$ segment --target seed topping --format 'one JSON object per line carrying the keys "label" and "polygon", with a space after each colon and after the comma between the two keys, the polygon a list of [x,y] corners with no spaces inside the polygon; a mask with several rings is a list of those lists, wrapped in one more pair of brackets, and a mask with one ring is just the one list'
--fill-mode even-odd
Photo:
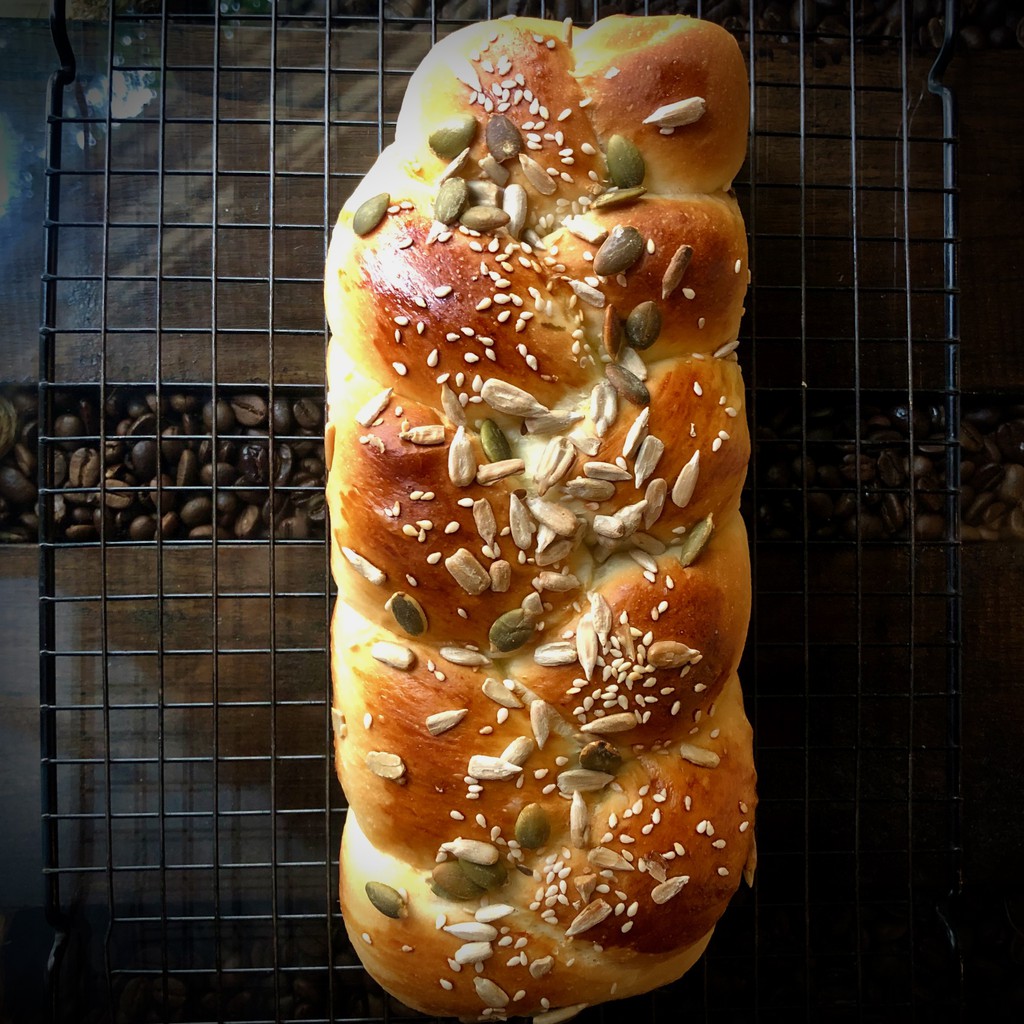
{"label": "seed topping", "polygon": [[381,193],[363,202],[356,210],[353,216],[352,225],[353,231],[360,236],[365,236],[374,230],[383,220],[391,204],[390,195],[386,193]]}

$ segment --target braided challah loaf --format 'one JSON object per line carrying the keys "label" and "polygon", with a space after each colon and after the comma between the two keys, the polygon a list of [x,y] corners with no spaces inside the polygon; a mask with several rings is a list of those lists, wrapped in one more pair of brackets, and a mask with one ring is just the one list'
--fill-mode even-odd
{"label": "braided challah loaf", "polygon": [[749,563],[738,502],[749,453],[741,374],[734,353],[748,276],[745,228],[729,186],[745,155],[748,93],[742,54],[724,29],[687,18],[614,16],[585,31],[549,21],[509,19],[462,28],[433,48],[411,79],[392,143],[339,214],[329,253],[325,296],[331,328],[327,440],[333,569],[339,592],[332,630],[336,764],[350,806],[342,843],[340,893],[345,925],[369,973],[409,1007],[470,1020],[535,1015],[536,1021],[566,1020],[585,1005],[641,993],[677,978],[697,960],[743,874],[754,870],[755,773],[737,672],[750,610]]}

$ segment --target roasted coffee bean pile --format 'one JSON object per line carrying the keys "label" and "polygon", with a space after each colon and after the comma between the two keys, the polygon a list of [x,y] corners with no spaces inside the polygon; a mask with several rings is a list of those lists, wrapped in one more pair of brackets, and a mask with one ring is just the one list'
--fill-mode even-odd
{"label": "roasted coffee bean pile", "polygon": [[[791,404],[759,415],[753,471],[756,486],[748,491],[748,501],[757,507],[748,509],[748,523],[756,517],[758,541],[798,540],[805,534],[812,540],[906,540],[912,534],[919,540],[937,541],[947,538],[947,514],[945,415],[941,404],[918,403],[911,414],[907,404],[899,402],[860,409],[860,431],[853,411],[825,402],[807,407],[805,445],[800,410]],[[913,416],[913,449],[910,439]]]}
{"label": "roasted coffee bean pile", "polygon": [[[48,453],[50,487],[44,539],[56,542],[96,542],[102,523],[105,540],[191,539],[266,540],[273,522],[275,539],[321,539],[325,536],[323,414],[321,394],[276,394],[272,402],[258,389],[219,389],[215,406],[208,390],[164,391],[159,403],[151,390],[111,390],[106,399],[106,458],[101,460],[96,394],[86,391],[55,395],[53,424],[42,450]],[[911,535],[928,542],[949,539],[946,422],[942,405],[920,400],[914,409],[913,452],[910,445],[910,415],[904,402],[862,408],[858,435],[855,416],[837,403],[820,402],[806,411],[806,439],[798,405],[771,396],[761,399],[751,483],[744,495],[748,523],[756,521],[758,541],[798,540],[805,534],[812,540],[907,540]],[[960,430],[961,540],[1024,540],[1024,403],[965,401]],[[0,543],[34,542],[40,534],[37,482],[37,398],[35,390],[10,389],[0,394]]]}
{"label": "roasted coffee bean pile", "polygon": [[[52,422],[40,451],[45,455],[47,486],[55,490],[44,497],[44,540],[63,542],[171,540],[235,540],[324,538],[324,495],[323,394],[276,393],[271,401],[265,389],[219,390],[215,401],[209,391],[165,390],[161,395],[142,389],[112,389],[106,394],[103,421],[105,437],[101,451],[99,398],[95,390],[54,394]],[[0,481],[3,537],[12,541],[36,539],[39,512],[36,489],[36,419],[34,395],[22,394],[17,400],[19,441],[3,460]]]}

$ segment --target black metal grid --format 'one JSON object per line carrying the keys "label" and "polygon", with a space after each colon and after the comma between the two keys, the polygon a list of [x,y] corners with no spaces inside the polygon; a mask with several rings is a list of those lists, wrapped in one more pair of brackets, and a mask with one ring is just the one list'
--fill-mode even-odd
{"label": "black metal grid", "polygon": [[[53,18],[61,68],[51,85],[41,381],[41,653],[45,879],[55,942],[50,971],[53,1019],[62,1021],[399,1020],[408,1014],[366,980],[340,928],[334,885],[344,801],[332,777],[326,627],[330,598],[324,541],[225,535],[124,540],[109,516],[97,517],[95,539],[71,544],[47,524],[58,496],[53,465],[72,444],[94,444],[108,469],[118,427],[103,411],[117,394],[156,395],[156,441],[173,395],[323,398],[320,275],[331,218],[392,131],[405,82],[433,40],[465,20],[506,13],[506,5],[297,0],[293,3],[117,2],[103,31]],[[754,273],[741,345],[756,445],[746,497],[756,598],[743,676],[760,766],[759,882],[736,897],[701,965],[673,988],[586,1014],[580,1020],[673,1019],[680,1006],[705,1019],[917,1019],[957,1005],[962,979],[947,907],[959,870],[959,624],[955,116],[939,63],[917,51],[909,2],[882,37],[848,14],[845,33],[755,20],[766,6],[752,1],[727,6],[752,73],[750,158],[735,185],[749,226]],[[928,486],[821,480],[821,467],[877,454],[871,419],[885,413],[898,429],[884,446],[909,458],[925,447],[936,471]],[[101,411],[70,440],[52,427],[69,395]],[[851,510],[840,530],[814,528],[819,492]],[[876,509],[892,493],[912,525],[878,534]],[[530,10],[588,22],[611,7],[560,3]],[[918,536],[912,524],[927,497],[943,522],[937,535]],[[197,445],[233,439],[215,423],[183,438]],[[154,492],[158,513],[176,492],[172,482]],[[298,439],[268,429],[268,451]],[[704,14],[699,3],[650,7]],[[77,492],[105,501],[99,485]]]}

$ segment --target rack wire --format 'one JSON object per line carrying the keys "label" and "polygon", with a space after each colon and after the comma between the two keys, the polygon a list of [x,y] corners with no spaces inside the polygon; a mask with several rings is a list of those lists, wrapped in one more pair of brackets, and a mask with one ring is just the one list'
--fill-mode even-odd
{"label": "rack wire", "polygon": [[[463,22],[512,12],[595,20],[607,5],[353,0],[112,2],[105,24],[67,23],[59,0],[51,17],[59,64],[50,86],[40,399],[42,804],[48,917],[55,934],[48,974],[52,1021],[395,1021],[414,1016],[368,982],[341,929],[335,879],[344,801],[332,772],[327,627],[331,599],[326,544],[315,528],[314,474],[281,476],[281,459],[316,459],[316,407],[322,407],[325,329],[319,288],[329,229],[345,197],[390,137],[408,76],[434,40]],[[772,22],[767,4],[747,3],[637,5],[724,19],[743,47],[752,81],[750,157],[735,185],[749,228],[754,275],[741,339],[755,447],[746,497],[756,601],[742,673],[760,773],[759,881],[734,900],[701,964],[676,985],[639,1000],[585,1012],[581,1020],[673,1019],[683,1005],[694,1019],[916,1019],[958,1004],[963,979],[950,911],[960,864],[957,227],[955,104],[942,82],[956,20],[949,2],[940,56],[920,51],[910,3],[879,31],[854,11],[826,28],[797,0],[790,23]],[[206,480],[180,468],[186,448],[211,467]],[[144,441],[156,455],[155,485],[141,470]],[[241,455],[272,470],[242,478]],[[237,527],[242,506],[256,507],[255,526]],[[883,471],[919,459],[928,473]]]}

